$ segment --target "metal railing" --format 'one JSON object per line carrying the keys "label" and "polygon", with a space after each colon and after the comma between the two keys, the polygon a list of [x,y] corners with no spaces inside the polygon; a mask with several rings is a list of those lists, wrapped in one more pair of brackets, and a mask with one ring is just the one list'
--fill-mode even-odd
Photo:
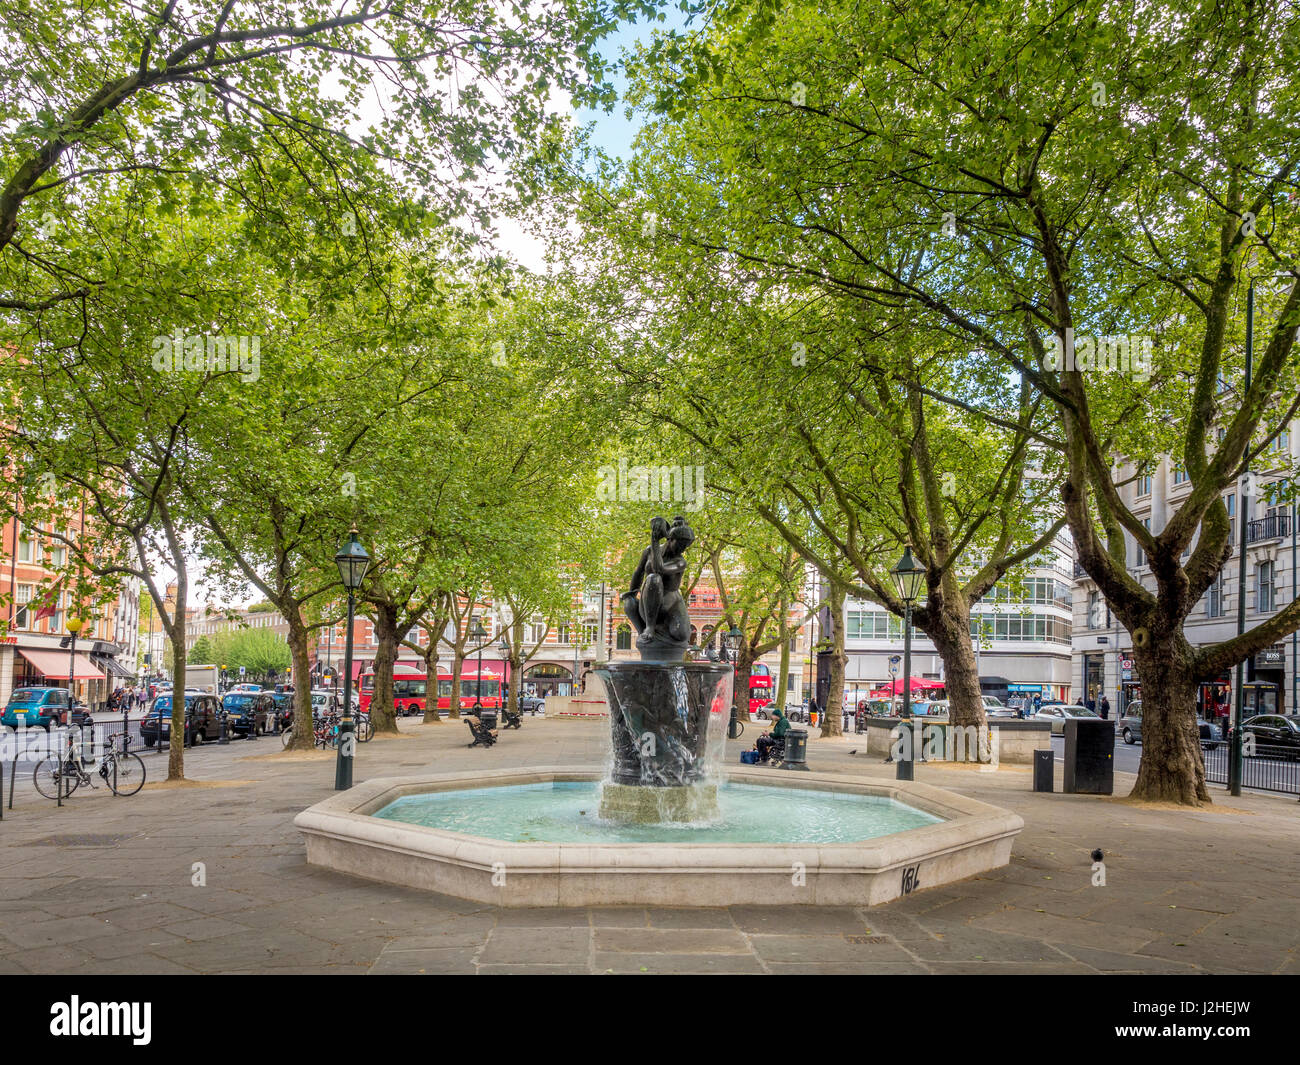
{"label": "metal railing", "polygon": [[[1293,747],[1256,745],[1254,755],[1242,756],[1242,788],[1300,794],[1300,751]],[[1227,785],[1231,750],[1228,741],[1203,741],[1202,748],[1207,782]]]}
{"label": "metal railing", "polygon": [[1265,540],[1286,538],[1292,534],[1291,515],[1284,513],[1276,513],[1248,522],[1247,538],[1249,543]]}

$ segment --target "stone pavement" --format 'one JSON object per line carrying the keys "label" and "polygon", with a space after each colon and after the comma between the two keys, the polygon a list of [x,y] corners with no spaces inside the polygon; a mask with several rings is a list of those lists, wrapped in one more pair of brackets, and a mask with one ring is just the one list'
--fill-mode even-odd
{"label": "stone pavement", "polygon": [[[1217,789],[1215,808],[1196,812],[1136,806],[1117,799],[1032,793],[1028,768],[985,773],[972,768],[918,765],[916,778],[1012,809],[1026,819],[1009,866],[985,876],[917,894],[876,909],[735,907],[705,910],[639,908],[510,910],[356,879],[307,867],[293,815],[332,792],[333,757],[293,761],[274,756],[278,740],[204,747],[187,755],[188,774],[210,786],[145,790],[130,799],[79,790],[62,810],[34,793],[28,764],[0,830],[0,973],[491,973],[495,972],[578,973],[1091,973],[1300,972],[1300,807],[1294,800],[1251,795],[1233,800]],[[599,764],[606,754],[606,722],[526,719],[522,732],[505,732],[495,748],[469,750],[463,724],[402,722],[403,735],[358,746],[356,778],[520,765]],[[890,779],[894,767],[855,754],[860,737],[823,741],[813,737],[808,758],[818,770]],[[1093,887],[1090,851],[1105,851],[1107,886]],[[149,755],[150,773],[166,771],[161,756]],[[1119,776],[1118,791],[1127,792],[1133,778]]]}

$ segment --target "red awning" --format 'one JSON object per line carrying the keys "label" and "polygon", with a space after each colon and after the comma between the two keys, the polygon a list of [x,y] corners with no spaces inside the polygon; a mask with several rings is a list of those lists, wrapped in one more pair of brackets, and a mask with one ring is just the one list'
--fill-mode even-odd
{"label": "red awning", "polygon": [[[911,692],[931,691],[944,688],[944,682],[913,676],[911,680]],[[904,678],[897,678],[892,682],[892,686],[886,686],[879,690],[887,695],[891,693],[897,695],[903,694],[904,688]]]}
{"label": "red awning", "polygon": [[[47,678],[68,679],[69,654],[55,650],[32,650],[17,648],[20,654]],[[77,653],[75,665],[75,680],[104,680],[104,675],[83,653]]]}

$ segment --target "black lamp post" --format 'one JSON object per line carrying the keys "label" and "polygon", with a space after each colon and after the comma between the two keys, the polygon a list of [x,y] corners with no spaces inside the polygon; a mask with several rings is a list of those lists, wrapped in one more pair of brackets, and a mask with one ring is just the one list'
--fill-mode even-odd
{"label": "black lamp post", "polygon": [[[743,639],[743,633],[733,625],[723,637],[724,660],[735,664],[738,659],[738,651]],[[728,733],[729,739],[738,737],[737,698],[734,691],[729,724]],[[736,683],[741,682],[738,677]],[[745,678],[746,684],[749,678]]]}
{"label": "black lamp post", "polygon": [[[926,573],[925,567],[916,562],[912,555],[910,543],[907,543],[902,558],[891,571],[900,597],[905,602],[904,643],[904,694],[901,718],[911,721],[911,654],[912,604],[919,596]],[[896,780],[914,780],[912,743],[904,743],[904,749],[896,765]]]}
{"label": "black lamp post", "polygon": [[[506,665],[510,657],[510,646],[504,633],[504,626],[501,637],[497,646],[502,662],[499,695],[500,708],[503,716],[507,705],[506,696]],[[512,689],[515,684],[515,678],[512,673],[508,681]],[[516,696],[516,706],[519,704]]]}
{"label": "black lamp post", "polygon": [[[340,732],[336,765],[336,790],[347,790],[352,786],[355,739],[355,723],[353,719],[350,687],[352,670],[353,642],[354,593],[361,585],[371,558],[359,541],[355,523],[351,528],[349,541],[336,553],[335,560],[348,595],[344,674],[344,706],[340,723]],[[310,728],[310,718],[304,726]]]}
{"label": "black lamp post", "polygon": [[476,688],[476,700],[473,708],[477,716],[481,708],[482,670],[482,653],[484,642],[488,634],[481,622],[480,618],[476,615],[471,629],[468,635],[478,641],[477,658],[478,664]]}

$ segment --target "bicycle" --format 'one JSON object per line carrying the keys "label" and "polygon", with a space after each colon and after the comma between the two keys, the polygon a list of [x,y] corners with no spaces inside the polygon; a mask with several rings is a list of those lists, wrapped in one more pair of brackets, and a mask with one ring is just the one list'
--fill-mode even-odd
{"label": "bicycle", "polygon": [[[84,760],[79,755],[69,733],[63,759],[47,758],[38,763],[33,772],[33,782],[38,792],[46,798],[58,800],[60,786],[66,788],[63,797],[70,797],[77,787],[84,784],[94,789],[98,787],[84,767]],[[124,797],[136,794],[145,783],[146,769],[143,759],[131,752],[119,752],[115,742],[126,733],[110,734],[108,748],[100,759],[98,774],[115,795]]]}

